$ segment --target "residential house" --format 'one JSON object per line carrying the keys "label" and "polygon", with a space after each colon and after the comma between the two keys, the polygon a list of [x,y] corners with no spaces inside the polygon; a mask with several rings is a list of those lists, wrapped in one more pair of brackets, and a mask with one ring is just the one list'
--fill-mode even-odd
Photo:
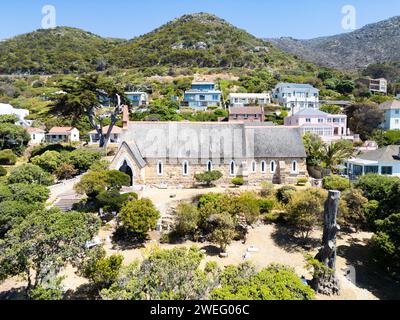
{"label": "residential house", "polygon": [[400,128],[400,101],[396,100],[392,100],[394,101],[388,101],[380,105],[380,109],[383,110],[384,114],[384,122],[381,127],[385,130],[399,130]]}
{"label": "residential house", "polygon": [[143,107],[148,106],[149,102],[149,98],[147,93],[143,92],[125,92],[125,94],[130,102],[132,106],[137,107]]}
{"label": "residential house", "polygon": [[[247,123],[212,122],[130,122],[127,116],[124,116],[120,148],[111,163],[109,168],[119,170],[127,174],[131,177],[132,186],[149,185],[189,186],[195,185],[194,174],[214,170],[220,171],[224,176],[216,183],[229,185],[233,177],[242,176],[249,184],[256,184],[264,182],[271,182],[284,184],[297,183],[298,178],[307,176],[306,161],[306,154],[300,131],[296,128],[280,127],[269,127],[257,124]],[[124,115],[129,112],[124,111]]]}
{"label": "residential house", "polygon": [[29,144],[34,145],[40,144],[45,141],[46,133],[45,135],[45,130],[39,128],[27,127],[26,130],[30,136],[30,140]]}
{"label": "residential house", "polygon": [[54,127],[50,129],[50,130],[46,135],[46,141],[51,143],[62,142],[70,143],[73,142],[79,142],[80,140],[80,133],[78,129],[71,127]]}
{"label": "residential house", "polygon": [[287,108],[291,112],[289,113],[293,115],[304,109],[311,108],[315,109],[319,109],[319,90],[308,84],[282,83],[276,85],[273,91],[272,97],[274,102],[278,104]]}
{"label": "residential house", "polygon": [[270,104],[271,104],[271,97],[269,93],[230,93],[229,96],[230,106],[234,107],[255,106],[264,106]]}
{"label": "residential house", "polygon": [[12,106],[13,105],[0,103],[0,116],[3,115],[13,115],[17,117],[18,119],[17,124],[27,127],[31,126],[33,122],[34,121],[30,120],[24,119],[29,116],[29,110],[25,109],[17,109]]}
{"label": "residential house", "polygon": [[400,177],[400,145],[391,145],[372,151],[367,151],[362,153],[355,158],[348,159],[345,163],[346,169],[347,167],[346,173],[353,179],[368,174],[374,174],[394,176]]}
{"label": "residential house", "polygon": [[378,93],[387,94],[387,90],[388,84],[387,80],[385,78],[373,79],[369,77],[365,77],[367,78],[362,78],[357,80],[357,82],[362,83],[367,86],[367,87],[371,93]]}
{"label": "residential house", "polygon": [[230,107],[229,110],[229,122],[264,122],[265,120],[264,110],[263,107]]}
{"label": "residential house", "polygon": [[318,135],[326,142],[331,142],[336,140],[345,139],[353,140],[355,136],[352,136],[347,128],[347,116],[342,114],[329,114],[317,109],[304,109],[292,116],[289,116],[284,119],[284,126],[295,126],[300,127],[303,134],[309,132]]}
{"label": "residential house", "polygon": [[[118,144],[121,140],[121,138],[122,128],[118,127],[119,126],[114,126],[112,129],[109,139],[108,143],[113,144]],[[90,144],[98,144],[100,140],[100,137],[96,130],[92,130],[94,131],[89,132]],[[105,136],[108,132],[109,128],[109,126],[105,126],[102,131]]]}
{"label": "residential house", "polygon": [[219,107],[221,104],[221,98],[222,94],[220,90],[216,90],[214,82],[193,82],[190,90],[186,91],[184,95],[184,100],[181,106],[187,106],[197,110],[205,111],[209,107],[214,106]]}

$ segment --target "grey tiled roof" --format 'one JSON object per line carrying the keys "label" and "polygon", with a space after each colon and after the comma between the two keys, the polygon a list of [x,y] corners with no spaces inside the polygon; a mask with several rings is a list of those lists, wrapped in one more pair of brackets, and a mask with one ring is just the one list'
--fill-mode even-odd
{"label": "grey tiled roof", "polygon": [[318,109],[311,108],[308,108],[304,109],[295,114],[295,116],[327,116],[328,114]]}
{"label": "grey tiled roof", "polygon": [[215,158],[228,159],[263,158],[305,158],[306,154],[299,129],[291,127],[271,127],[239,123],[161,122],[130,122],[127,131],[123,132],[122,139],[130,146],[136,145],[141,156],[146,160],[159,158],[180,159],[206,159]]}
{"label": "grey tiled roof", "polygon": [[391,163],[395,163],[399,164],[400,162],[400,145],[391,145],[377,150],[364,152],[365,153],[363,153],[356,157],[363,160],[365,160],[382,162]]}

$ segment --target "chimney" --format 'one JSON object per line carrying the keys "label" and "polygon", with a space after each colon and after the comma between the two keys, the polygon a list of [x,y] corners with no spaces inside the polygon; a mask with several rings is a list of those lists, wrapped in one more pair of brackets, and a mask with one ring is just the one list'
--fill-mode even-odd
{"label": "chimney", "polygon": [[123,107],[123,111],[122,122],[123,130],[127,130],[128,129],[129,119],[129,109],[127,105],[124,105]]}

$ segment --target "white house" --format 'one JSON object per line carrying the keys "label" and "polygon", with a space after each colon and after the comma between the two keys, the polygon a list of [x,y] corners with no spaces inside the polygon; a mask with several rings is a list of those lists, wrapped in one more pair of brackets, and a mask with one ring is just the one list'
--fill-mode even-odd
{"label": "white house", "polygon": [[132,106],[137,107],[146,106],[150,103],[149,102],[148,94],[144,92],[125,92],[125,94],[130,102],[131,102]]}
{"label": "white house", "polygon": [[27,127],[26,130],[30,136],[30,140],[29,144],[34,145],[39,144],[45,141],[46,133],[45,135],[45,130],[39,128]]}
{"label": "white house", "polygon": [[400,101],[396,100],[392,100],[394,101],[388,101],[380,105],[380,109],[383,110],[384,114],[384,122],[381,127],[385,130],[399,130],[400,128]]}
{"label": "white house", "polygon": [[271,104],[271,95],[268,93],[230,93],[229,96],[230,105],[234,107],[253,106],[261,106],[269,104]]}
{"label": "white house", "polygon": [[46,135],[46,141],[51,143],[60,142],[79,142],[80,140],[80,133],[78,129],[70,127],[53,127]]}
{"label": "white house", "polygon": [[[118,127],[119,126],[114,126],[111,132],[111,134],[108,143],[115,144],[121,143],[120,142],[121,140],[122,128]],[[93,144],[98,144],[100,139],[100,138],[96,130],[92,130],[94,131],[89,132],[90,142],[88,143]],[[105,126],[107,127],[103,127],[103,134],[107,134],[108,130],[109,130],[109,126]]]}
{"label": "white house", "polygon": [[278,104],[287,108],[290,112],[293,115],[302,110],[308,108],[319,109],[319,90],[308,84],[282,83],[276,85],[273,91],[273,101]]}
{"label": "white house", "polygon": [[382,175],[387,175],[400,177],[400,145],[392,145],[381,148],[374,151],[369,151],[362,153],[355,158],[348,159],[345,163],[347,170],[347,174],[353,179],[354,179],[360,176],[372,173]]}
{"label": "white house", "polygon": [[17,109],[12,106],[13,105],[0,103],[0,115],[15,115],[19,120],[17,124],[28,127],[32,125],[32,121],[30,120],[26,120],[25,118],[29,116],[29,110],[25,109]]}

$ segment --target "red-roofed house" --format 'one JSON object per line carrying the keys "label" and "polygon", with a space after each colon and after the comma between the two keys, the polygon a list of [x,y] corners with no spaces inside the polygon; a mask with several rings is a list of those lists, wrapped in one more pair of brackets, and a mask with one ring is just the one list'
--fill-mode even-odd
{"label": "red-roofed house", "polygon": [[30,140],[29,144],[33,145],[42,143],[45,139],[45,130],[39,128],[27,127],[26,130],[30,136]]}
{"label": "red-roofed house", "polygon": [[229,122],[264,122],[265,118],[264,111],[263,107],[230,107],[229,110]]}
{"label": "red-roofed house", "polygon": [[[111,132],[110,138],[108,142],[109,143],[114,144],[118,144],[120,141],[121,140],[122,128],[118,127],[119,126],[114,126]],[[95,129],[94,131],[89,132],[90,142],[88,143],[93,144],[98,144],[100,139],[100,137]],[[103,130],[103,134],[106,135],[109,129],[109,126],[104,126],[102,132]]]}
{"label": "red-roofed house", "polygon": [[71,127],[52,127],[46,136],[46,141],[51,143],[58,142],[79,142],[80,140],[80,133],[78,129]]}

